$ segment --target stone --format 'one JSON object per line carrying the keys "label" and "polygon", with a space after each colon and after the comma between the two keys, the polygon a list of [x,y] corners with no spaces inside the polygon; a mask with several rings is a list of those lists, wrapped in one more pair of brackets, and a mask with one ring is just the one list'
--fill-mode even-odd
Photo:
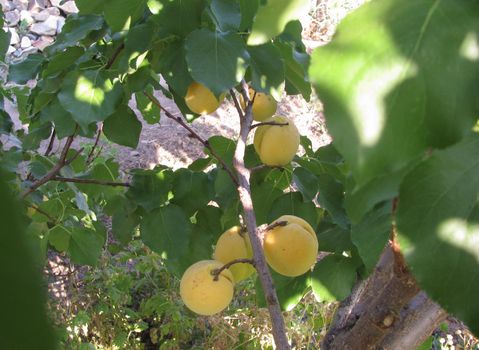
{"label": "stone", "polygon": [[7,51],[7,55],[9,55],[13,54],[16,50],[16,48],[12,46],[9,46]]}
{"label": "stone", "polygon": [[28,10],[32,12],[39,12],[44,9],[50,6],[48,0],[29,0]]}
{"label": "stone", "polygon": [[50,15],[51,14],[47,11],[49,10],[43,10],[37,13],[33,13],[32,15],[35,21],[40,22],[42,22],[46,20]]}
{"label": "stone", "polygon": [[130,156],[135,157],[141,156],[139,155],[141,154],[137,151],[131,151],[130,154]]}
{"label": "stone", "polygon": [[20,13],[17,9],[10,11],[5,13],[4,16],[5,21],[8,26],[12,27],[17,26],[20,20]]}
{"label": "stone", "polygon": [[78,9],[74,1],[67,1],[62,5],[56,7],[59,7],[65,14],[69,15],[70,14],[78,13],[79,10]]}
{"label": "stone", "polygon": [[26,36],[25,36],[23,37],[22,37],[20,45],[21,48],[24,49],[30,48],[32,45],[30,38]]}
{"label": "stone", "polygon": [[37,39],[38,40],[32,42],[32,46],[36,48],[41,51],[43,51],[43,50],[54,42],[54,38],[50,36],[41,36],[41,37]]}
{"label": "stone", "polygon": [[30,31],[36,34],[41,35],[46,35],[53,36],[57,33],[58,19],[61,17],[54,16],[50,16],[43,22],[39,22],[35,23],[31,26]]}
{"label": "stone", "polygon": [[60,10],[56,7],[50,7],[45,10],[51,15],[56,16],[60,16]]}
{"label": "stone", "polygon": [[10,44],[11,45],[16,45],[20,43],[20,38],[15,28],[9,28],[9,32],[11,33]]}
{"label": "stone", "polygon": [[57,26],[57,33],[58,35],[61,31],[65,23],[65,18],[63,17],[58,17]]}
{"label": "stone", "polygon": [[15,7],[12,1],[2,0],[0,0],[0,4],[3,10],[3,12],[7,12],[15,9]]}
{"label": "stone", "polygon": [[20,19],[21,21],[25,21],[27,24],[31,24],[35,21],[34,20],[30,12],[25,10],[22,10],[20,13]]}
{"label": "stone", "polygon": [[28,8],[28,0],[13,0],[13,4],[17,10],[21,11],[22,10],[27,10]]}

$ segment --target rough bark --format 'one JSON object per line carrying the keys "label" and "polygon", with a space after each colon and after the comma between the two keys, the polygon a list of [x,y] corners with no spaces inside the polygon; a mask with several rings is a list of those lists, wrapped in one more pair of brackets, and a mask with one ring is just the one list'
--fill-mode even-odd
{"label": "rough bark", "polygon": [[394,245],[390,243],[385,249],[374,271],[368,279],[357,285],[348,299],[342,302],[333,322],[322,344],[322,349],[339,349],[343,350],[356,349],[379,349],[404,350],[415,349],[426,339],[445,316],[444,311],[430,300],[419,288],[415,280],[406,267],[403,258]]}

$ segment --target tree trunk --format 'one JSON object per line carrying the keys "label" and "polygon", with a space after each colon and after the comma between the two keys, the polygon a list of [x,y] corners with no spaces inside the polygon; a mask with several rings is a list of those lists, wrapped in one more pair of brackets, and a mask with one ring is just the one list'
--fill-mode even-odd
{"label": "tree trunk", "polygon": [[397,350],[415,350],[431,333],[445,317],[446,313],[428,298],[425,293],[421,292],[415,280],[408,270],[401,254],[391,241],[385,248],[375,269],[368,279],[358,284],[348,298],[342,302],[333,322],[323,342],[321,349],[330,350],[340,349],[345,350],[374,350],[384,349]]}

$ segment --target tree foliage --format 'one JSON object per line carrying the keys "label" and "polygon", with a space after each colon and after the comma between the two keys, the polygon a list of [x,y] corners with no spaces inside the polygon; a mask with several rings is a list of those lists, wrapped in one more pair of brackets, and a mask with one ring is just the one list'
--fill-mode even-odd
{"label": "tree foliage", "polygon": [[[368,277],[396,226],[402,251],[410,268],[424,290],[450,312],[462,318],[476,334],[479,330],[479,300],[473,296],[478,289],[478,169],[476,159],[479,136],[473,129],[479,115],[477,99],[479,88],[479,3],[471,0],[450,1],[422,0],[411,2],[392,0],[370,2],[343,20],[332,43],[315,51],[311,60],[302,42],[300,18],[308,1],[211,0],[165,1],[75,1],[81,13],[69,16],[56,42],[45,50],[9,67],[8,84],[1,87],[0,102],[16,100],[21,122],[28,125],[28,133],[13,129],[10,116],[2,110],[0,116],[0,132],[3,136],[0,167],[6,172],[11,191],[23,197],[28,236],[35,242],[34,249],[45,259],[48,248],[67,254],[74,263],[96,265],[106,243],[106,229],[99,216],[111,215],[114,237],[122,246],[137,238],[163,257],[167,267],[179,277],[192,262],[211,258],[211,247],[222,232],[239,223],[242,211],[236,185],[226,170],[232,167],[236,141],[217,134],[204,142],[206,155],[186,168],[174,170],[160,164],[153,169],[131,169],[126,183],[114,158],[97,156],[96,138],[102,133],[111,143],[136,148],[142,128],[141,118],[151,125],[170,115],[152,94],[155,89],[177,104],[184,124],[199,117],[187,108],[184,99],[188,87],[194,80],[208,87],[217,96],[228,91],[240,91],[244,79],[256,90],[279,98],[283,93],[311,100],[311,81],[324,104],[327,126],[335,142],[314,151],[308,138],[302,137],[303,156],[297,155],[290,165],[280,168],[263,168],[251,144],[246,148],[246,167],[258,169],[251,176],[251,192],[258,225],[268,223],[283,215],[300,216],[316,229],[320,250],[329,253],[310,272],[292,279],[273,274],[282,309],[291,309],[310,288],[319,301],[344,300],[358,279]],[[43,149],[49,138],[60,140],[64,150],[56,153]],[[5,56],[9,35],[2,32],[0,38],[1,59]],[[70,145],[78,135],[92,141],[83,147]],[[21,85],[34,78],[37,85],[30,89]],[[130,100],[136,101],[139,115],[131,109]],[[261,292],[257,303],[265,305]]]}

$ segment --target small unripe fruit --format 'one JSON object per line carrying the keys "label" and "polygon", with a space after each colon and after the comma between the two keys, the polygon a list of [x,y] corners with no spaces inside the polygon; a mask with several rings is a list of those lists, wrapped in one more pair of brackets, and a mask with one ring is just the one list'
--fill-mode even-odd
{"label": "small unripe fruit", "polygon": [[219,107],[224,98],[224,94],[221,95],[219,101],[216,97],[208,88],[201,84],[194,81],[188,88],[185,98],[185,102],[189,109],[195,113],[203,115],[212,113]]}
{"label": "small unripe fruit", "polygon": [[283,123],[281,124],[288,123],[288,125],[263,125],[256,128],[254,139],[254,147],[261,160],[265,165],[274,166],[283,166],[289,164],[294,157],[299,147],[300,141],[300,136],[296,127],[292,121],[286,117],[282,116],[275,116],[266,120],[263,122]]}
{"label": "small unripe fruit", "polygon": [[[254,96],[254,100],[252,108],[253,119],[257,121],[263,121],[273,116],[276,111],[277,107],[277,103],[275,99],[270,95],[263,93],[257,92],[256,95],[254,90],[250,88],[249,91],[249,98],[252,100]],[[240,103],[243,110],[245,110],[246,106],[245,102],[242,95],[240,95]]]}
{"label": "small unripe fruit", "polygon": [[221,311],[227,307],[233,298],[233,293],[234,281],[232,273],[227,269],[223,270],[219,275],[217,281],[211,272],[222,267],[223,263],[213,260],[202,260],[190,266],[184,273],[181,279],[180,286],[180,296],[187,307],[194,312],[201,315],[212,315]]}
{"label": "small unripe fruit", "polygon": [[[247,232],[242,232],[241,226],[235,226],[224,232],[220,237],[217,242],[213,258],[226,264],[236,259],[246,258],[250,260],[253,256],[251,244]],[[251,264],[245,263],[239,263],[232,265],[229,269],[233,275],[235,282],[238,282],[248,277],[254,273],[255,269]]]}
{"label": "small unripe fruit", "polygon": [[277,219],[272,224],[283,221],[287,224],[283,226],[277,226],[272,229],[267,231],[264,238],[264,250],[266,259],[271,268],[280,274],[286,276],[293,277],[301,275],[308,271],[316,262],[318,251],[318,241],[315,233],[312,227],[304,220],[298,217],[290,215],[284,215]]}

